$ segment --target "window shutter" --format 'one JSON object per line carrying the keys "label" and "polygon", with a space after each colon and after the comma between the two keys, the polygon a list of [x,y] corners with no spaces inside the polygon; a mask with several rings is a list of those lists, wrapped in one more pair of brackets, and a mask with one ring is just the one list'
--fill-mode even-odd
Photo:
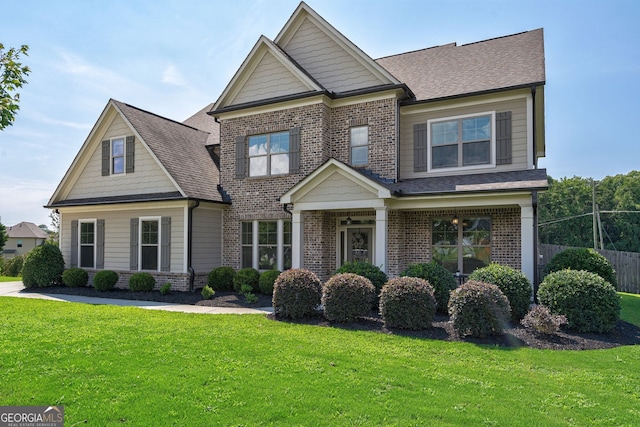
{"label": "window shutter", "polygon": [[297,127],[290,130],[289,133],[290,140],[289,171],[291,173],[300,173],[300,146],[301,140],[300,127]]}
{"label": "window shutter", "polygon": [[126,173],[134,173],[134,162],[135,158],[134,154],[135,150],[135,136],[127,136],[126,139]]}
{"label": "window shutter", "polygon": [[110,172],[110,142],[109,140],[105,140],[103,141],[102,142],[102,176],[109,176]]}
{"label": "window shutter", "polygon": [[171,217],[161,217],[161,262],[160,271],[170,271],[171,259],[171,249],[170,245],[171,239]]}
{"label": "window shutter", "polygon": [[138,270],[138,252],[139,222],[138,218],[131,218],[130,221],[130,270]]}
{"label": "window shutter", "polygon": [[96,226],[96,269],[104,269],[104,251],[105,229],[105,219],[98,219]]}
{"label": "window shutter", "polygon": [[512,164],[512,136],[511,115],[511,111],[506,112],[501,112],[496,114],[496,162],[498,165],[503,164]]}
{"label": "window shutter", "polygon": [[428,123],[421,123],[414,125],[414,172],[420,172],[427,171],[427,158],[428,148],[427,139],[427,135]]}
{"label": "window shutter", "polygon": [[235,175],[237,179],[241,179],[245,177],[246,173],[246,157],[245,153],[246,149],[246,138],[243,136],[236,136],[236,173]]}
{"label": "window shutter", "polygon": [[74,268],[78,267],[78,220],[71,220],[71,243],[70,264],[70,268]]}

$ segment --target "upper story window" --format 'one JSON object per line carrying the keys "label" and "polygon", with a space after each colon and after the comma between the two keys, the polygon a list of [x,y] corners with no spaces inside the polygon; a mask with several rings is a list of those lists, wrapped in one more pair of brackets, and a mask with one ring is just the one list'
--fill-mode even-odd
{"label": "upper story window", "polygon": [[488,165],[492,163],[492,145],[494,140],[492,130],[492,114],[478,116],[453,118],[445,121],[430,121],[431,169],[454,168],[482,165]]}
{"label": "upper story window", "polygon": [[125,157],[124,138],[118,138],[111,141],[111,154],[112,174],[121,174],[125,172]]}
{"label": "upper story window", "polygon": [[134,172],[135,142],[134,136],[114,138],[102,141],[102,176],[117,175],[132,173]]}
{"label": "upper story window", "polygon": [[249,169],[249,176],[254,177],[259,176],[276,175],[280,175],[289,173],[289,157],[290,153],[289,132],[281,132],[268,134],[249,136],[248,141]]}
{"label": "upper story window", "polygon": [[368,125],[362,126],[350,127],[350,153],[351,163],[353,166],[364,165],[368,163]]}

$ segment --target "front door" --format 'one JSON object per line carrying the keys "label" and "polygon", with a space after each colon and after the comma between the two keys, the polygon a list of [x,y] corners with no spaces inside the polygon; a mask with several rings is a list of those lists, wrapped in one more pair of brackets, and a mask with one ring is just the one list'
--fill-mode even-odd
{"label": "front door", "polygon": [[372,263],[372,246],[373,228],[348,228],[346,235],[346,246],[344,254],[346,255],[342,260],[349,261],[362,261]]}

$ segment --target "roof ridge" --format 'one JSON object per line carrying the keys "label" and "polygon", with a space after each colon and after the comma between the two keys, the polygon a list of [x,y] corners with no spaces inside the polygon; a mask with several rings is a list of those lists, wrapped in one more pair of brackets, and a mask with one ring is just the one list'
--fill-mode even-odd
{"label": "roof ridge", "polygon": [[178,121],[173,119],[168,118],[141,108],[132,105],[125,102],[119,101],[115,99],[111,98],[111,100],[118,104],[124,105],[128,107],[149,115],[156,117],[160,119],[192,129],[201,132],[209,134],[210,133]]}
{"label": "roof ridge", "polygon": [[543,28],[539,28],[535,29],[526,31],[522,31],[517,33],[507,35],[499,36],[483,40],[468,43],[460,45],[459,47],[467,46],[481,43],[488,42],[505,38],[512,37],[541,30]]}
{"label": "roof ridge", "polygon": [[378,58],[375,59],[375,61],[394,57],[424,51],[438,48],[454,46],[452,47],[454,47],[458,46],[456,42],[452,42],[446,44],[433,46],[399,53],[385,56]]}

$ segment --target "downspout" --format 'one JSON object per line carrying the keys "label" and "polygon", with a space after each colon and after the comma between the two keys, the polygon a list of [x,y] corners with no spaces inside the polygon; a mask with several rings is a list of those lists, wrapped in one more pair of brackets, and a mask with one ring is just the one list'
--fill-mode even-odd
{"label": "downspout", "polygon": [[537,139],[536,141],[537,136],[536,127],[537,129],[536,120],[536,86],[532,84],[531,88],[532,100],[532,112],[533,130],[532,128],[533,146],[532,148],[533,152],[533,157],[532,155],[534,169],[537,169],[537,150],[536,152]]}
{"label": "downspout", "polygon": [[189,291],[194,292],[195,271],[192,265],[193,236],[193,210],[199,206],[200,203],[197,199],[193,205],[190,204],[188,211],[188,238],[187,257],[187,261],[189,276]]}

